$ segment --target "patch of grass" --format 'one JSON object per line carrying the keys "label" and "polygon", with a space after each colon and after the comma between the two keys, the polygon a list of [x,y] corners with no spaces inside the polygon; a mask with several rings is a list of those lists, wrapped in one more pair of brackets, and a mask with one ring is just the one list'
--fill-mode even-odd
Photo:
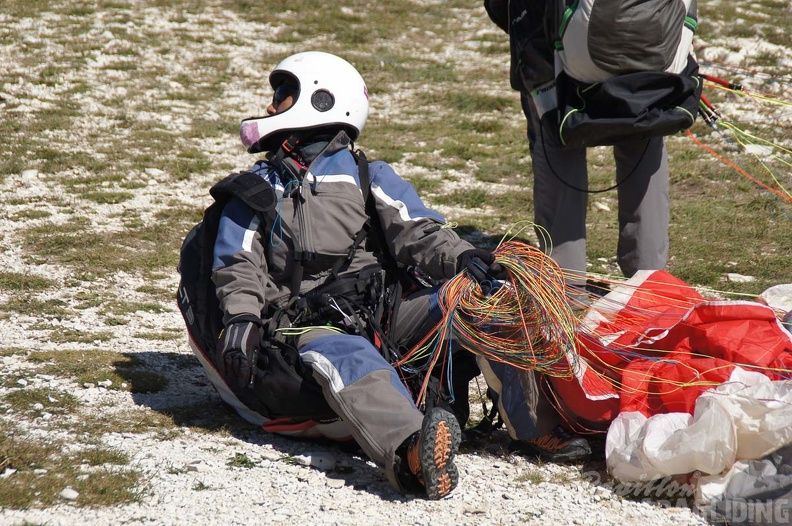
{"label": "patch of grass", "polygon": [[80,309],[85,309],[97,307],[101,305],[108,300],[106,293],[104,291],[100,293],[85,291],[79,291],[74,296],[74,300],[78,302],[75,308]]}
{"label": "patch of grass", "polygon": [[118,411],[107,411],[102,414],[86,414],[77,422],[71,424],[70,429],[75,433],[93,436],[108,433],[154,433],[157,438],[168,440],[178,437],[181,433],[174,425],[173,421],[168,415],[147,409],[129,409]]}
{"label": "patch of grass", "polygon": [[0,344],[0,357],[11,356],[25,355],[28,351],[24,348],[10,347],[5,347]]}
{"label": "patch of grass", "polygon": [[480,208],[488,204],[489,197],[486,191],[482,189],[474,188],[475,189],[457,190],[435,197],[435,202],[442,204],[454,206],[460,206],[466,208]]}
{"label": "patch of grass", "polygon": [[112,333],[107,331],[97,332],[92,332],[75,329],[70,329],[57,329],[52,332],[50,336],[50,340],[57,343],[94,343],[110,341],[113,337]]}
{"label": "patch of grass", "polygon": [[158,341],[169,341],[184,338],[184,331],[179,329],[170,330],[155,332],[146,333],[142,332],[134,334],[134,337],[147,340]]}
{"label": "patch of grass", "polygon": [[31,220],[42,219],[51,216],[51,212],[45,210],[37,209],[27,209],[25,210],[21,210],[10,215],[10,219],[16,222],[23,222],[27,220]]}
{"label": "patch of grass", "polygon": [[280,462],[282,462],[289,465],[297,465],[299,464],[297,460],[293,455],[285,454],[276,459]]}
{"label": "patch of grass", "polygon": [[[138,472],[124,468],[130,460],[124,453],[105,448],[90,448],[78,451],[58,439],[34,436],[7,422],[0,420],[0,473],[7,468],[17,470],[0,484],[0,507],[11,509],[27,509],[31,507],[50,506],[63,502],[59,494],[66,486],[78,490],[79,496],[71,505],[82,506],[111,506],[139,501],[141,477]],[[90,471],[86,478],[80,468],[84,465],[100,468]],[[110,465],[123,468],[110,469]]]}
{"label": "patch of grass", "polygon": [[48,319],[54,318],[61,319],[67,318],[73,314],[64,300],[54,299],[41,300],[26,294],[15,294],[7,301],[0,305],[0,316],[4,311],[27,315],[39,318]]}
{"label": "patch of grass", "polygon": [[165,301],[171,301],[175,296],[175,291],[168,289],[163,288],[152,285],[143,285],[135,289],[136,291],[156,298]]}
{"label": "patch of grass", "polygon": [[132,367],[141,365],[140,359],[131,354],[120,354],[112,351],[96,350],[77,350],[61,349],[54,351],[35,351],[30,354],[29,361],[38,364],[51,364],[58,370],[62,371],[67,376],[74,376],[92,369],[106,367],[113,365]]}
{"label": "patch of grass", "polygon": [[430,104],[440,102],[446,105],[454,112],[470,115],[475,114],[479,116],[483,113],[493,112],[514,111],[515,107],[514,98],[510,96],[495,95],[491,95],[465,90],[458,91],[454,90],[443,94],[438,100],[437,93],[418,94],[417,100],[422,104]]}
{"label": "patch of grass", "polygon": [[187,469],[183,467],[177,467],[172,465],[168,467],[166,471],[168,474],[179,475],[187,473]]}
{"label": "patch of grass", "polygon": [[23,388],[12,390],[4,395],[2,399],[4,405],[16,412],[23,413],[34,412],[38,415],[45,411],[54,414],[66,414],[71,413],[80,405],[77,399],[71,394],[61,391],[45,388]]}
{"label": "patch of grass", "polygon": [[171,175],[177,180],[183,180],[195,175],[205,173],[212,169],[213,164],[210,158],[201,150],[184,148],[172,161],[168,168]]}
{"label": "patch of grass", "polygon": [[410,178],[410,182],[419,195],[425,196],[429,194],[433,194],[439,192],[444,186],[443,181],[436,179],[425,177],[419,177]]}
{"label": "patch of grass", "polygon": [[103,317],[104,323],[109,326],[122,326],[127,325],[131,322],[128,319],[121,317],[111,315],[107,315]]}
{"label": "patch of grass", "polygon": [[31,18],[36,16],[43,12],[49,11],[53,2],[50,0],[35,1],[25,0],[8,0],[4,2],[4,12],[8,15],[15,18]]}
{"label": "patch of grass", "polygon": [[188,136],[192,138],[203,138],[221,136],[227,136],[237,132],[239,127],[237,123],[232,123],[222,120],[212,120],[198,117],[192,121]]}
{"label": "patch of grass", "polygon": [[125,189],[130,190],[134,190],[143,188],[147,186],[146,182],[134,180],[125,180],[120,183],[119,186]]}
{"label": "patch of grass", "polygon": [[87,192],[81,194],[83,198],[90,200],[99,204],[117,204],[134,198],[134,194],[130,192],[124,192],[116,191],[118,192],[106,191],[93,191]]}
{"label": "patch of grass", "polygon": [[557,472],[553,472],[550,477],[549,481],[560,485],[567,485],[576,480],[579,480],[579,478],[576,474],[570,473],[566,471],[561,471]]}
{"label": "patch of grass", "polygon": [[244,453],[235,453],[233,458],[229,459],[226,465],[232,468],[243,468],[250,469],[255,467],[259,464],[252,460]]}
{"label": "patch of grass", "polygon": [[28,359],[34,363],[41,364],[39,370],[43,373],[73,378],[80,386],[87,383],[97,385],[101,382],[111,380],[110,389],[122,389],[134,393],[144,393],[159,392],[166,388],[169,382],[169,378],[161,373],[144,369],[145,365],[134,355],[101,350],[69,350],[65,349],[56,351],[34,351]]}
{"label": "patch of grass", "polygon": [[546,481],[545,476],[543,472],[539,470],[526,470],[515,478],[515,481],[519,483],[528,483],[536,485]]}
{"label": "patch of grass", "polygon": [[79,506],[92,507],[102,506],[107,507],[140,502],[145,490],[140,486],[143,481],[141,474],[134,470],[121,470],[103,469],[83,479],[80,478],[71,486],[80,494],[75,503]]}
{"label": "patch of grass", "polygon": [[21,388],[22,384],[19,383],[20,381],[27,382],[28,378],[32,378],[32,375],[25,373],[16,373],[12,375],[0,376],[0,387],[7,388]]}
{"label": "patch of grass", "polygon": [[111,302],[108,307],[111,312],[116,315],[132,314],[138,312],[144,312],[160,314],[168,311],[160,304],[156,303],[127,302],[127,303],[117,301],[115,302]]}
{"label": "patch of grass", "polygon": [[[132,273],[143,271],[151,271],[164,267],[175,268],[178,260],[178,248],[187,229],[187,222],[174,224],[157,223],[128,229],[122,232],[86,232],[88,228],[84,221],[78,218],[73,218],[68,223],[56,225],[48,223],[31,227],[22,232],[24,246],[30,255],[39,263],[58,263],[74,267],[78,271],[100,276],[121,271]],[[164,251],[163,247],[173,247]]]}
{"label": "patch of grass", "polygon": [[12,291],[37,292],[45,290],[55,286],[56,282],[44,277],[32,275],[28,273],[4,272],[0,272],[0,289]]}

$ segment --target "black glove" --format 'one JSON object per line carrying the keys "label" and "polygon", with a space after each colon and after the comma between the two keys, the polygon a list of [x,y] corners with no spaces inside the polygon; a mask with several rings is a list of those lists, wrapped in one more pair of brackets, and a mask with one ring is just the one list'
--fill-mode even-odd
{"label": "black glove", "polygon": [[246,388],[250,383],[255,369],[262,338],[262,330],[259,324],[249,321],[232,321],[225,328],[221,334],[218,343],[218,367],[221,373],[229,383],[234,383],[240,388]]}
{"label": "black glove", "polygon": [[489,294],[494,284],[493,281],[506,278],[507,274],[505,270],[500,264],[495,262],[495,257],[492,252],[482,249],[471,249],[461,253],[458,257],[457,262],[457,273],[466,270],[477,282],[481,287],[484,294]]}

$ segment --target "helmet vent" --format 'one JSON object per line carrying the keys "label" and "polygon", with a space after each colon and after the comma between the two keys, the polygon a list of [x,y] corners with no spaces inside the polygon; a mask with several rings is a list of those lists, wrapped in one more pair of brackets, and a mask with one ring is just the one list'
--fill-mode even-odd
{"label": "helmet vent", "polygon": [[322,89],[314,92],[311,97],[311,101],[312,105],[316,110],[320,112],[324,112],[330,110],[334,105],[334,96],[327,90]]}

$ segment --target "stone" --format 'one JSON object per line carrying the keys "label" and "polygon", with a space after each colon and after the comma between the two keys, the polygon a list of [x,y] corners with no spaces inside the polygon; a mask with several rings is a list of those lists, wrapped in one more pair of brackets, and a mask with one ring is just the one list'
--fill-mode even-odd
{"label": "stone", "polygon": [[77,491],[70,487],[66,487],[65,489],[60,492],[59,496],[64,499],[69,500],[75,500],[78,498],[79,494]]}
{"label": "stone", "polygon": [[726,276],[727,281],[737,283],[747,283],[755,281],[756,278],[752,276],[743,275],[735,273],[727,273]]}
{"label": "stone", "polygon": [[326,481],[326,485],[331,488],[335,489],[339,489],[344,487],[346,485],[346,481],[342,479],[334,478],[328,478]]}

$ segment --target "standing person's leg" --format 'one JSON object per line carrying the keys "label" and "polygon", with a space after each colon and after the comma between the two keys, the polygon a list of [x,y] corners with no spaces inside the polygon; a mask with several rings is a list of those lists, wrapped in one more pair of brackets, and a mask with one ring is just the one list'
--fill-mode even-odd
{"label": "standing person's leg", "polygon": [[666,265],[669,245],[668,232],[670,218],[669,177],[666,150],[662,136],[645,140],[631,141],[619,144],[614,147],[614,156],[616,164],[618,187],[619,233],[617,255],[618,263],[624,275],[629,278],[639,270],[652,270],[663,269]]}
{"label": "standing person's leg", "polygon": [[522,95],[521,100],[528,124],[528,134],[534,180],[533,188],[534,220],[537,225],[546,229],[550,239],[544,240],[541,232],[537,232],[542,250],[551,255],[561,268],[567,271],[569,285],[585,286],[586,258],[586,223],[588,178],[587,180],[586,148],[564,149],[547,133],[543,132],[534,104],[527,95]]}

